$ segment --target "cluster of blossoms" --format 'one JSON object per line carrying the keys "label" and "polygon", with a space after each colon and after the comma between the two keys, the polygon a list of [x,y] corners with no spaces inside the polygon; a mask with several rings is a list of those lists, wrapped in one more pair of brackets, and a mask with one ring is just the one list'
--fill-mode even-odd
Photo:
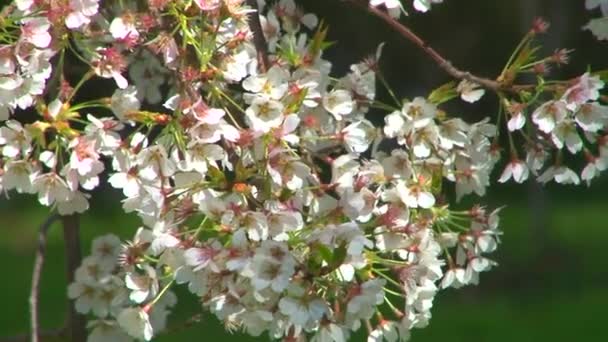
{"label": "cluster of blossoms", "polygon": [[[579,184],[582,178],[588,184],[604,170],[608,167],[608,138],[605,134],[608,123],[608,107],[599,103],[599,90],[605,86],[598,76],[592,77],[587,73],[578,78],[562,93],[558,91],[556,96],[525,113],[528,104],[512,102],[506,105],[509,113],[508,128],[510,132],[518,132],[527,140],[525,148],[526,154],[525,162],[519,159],[516,147],[511,144],[511,160],[505,169],[499,181],[503,182],[511,178],[520,183],[526,180],[530,172],[541,175],[537,179],[544,183],[552,180],[562,184]],[[579,176],[576,172],[564,164],[563,150],[573,155],[583,153],[586,163]],[[532,124],[526,124],[526,116],[531,118]],[[554,153],[553,163],[547,162]]]}
{"label": "cluster of blossoms", "polygon": [[[392,106],[376,100],[376,80],[383,80],[379,65],[382,47],[338,78],[331,75],[332,64],[323,58],[327,31],[314,14],[307,14],[291,0],[258,1],[259,13],[240,0],[220,0],[120,2],[102,9],[97,1],[17,1],[3,22],[0,52],[0,190],[38,195],[39,202],[65,215],[87,211],[91,191],[98,186],[103,172],[109,173],[108,183],[124,194],[123,209],[141,216],[143,224],[132,240],[121,246],[118,237],[106,236],[94,240],[92,255],[85,259],[68,291],[79,312],[96,317],[90,324],[90,341],[149,340],[164,329],[169,310],[177,300],[170,287],[183,285],[230,330],[239,329],[255,336],[321,341],[343,341],[362,326],[368,328],[370,341],[408,340],[412,329],[428,325],[435,295],[442,289],[477,284],[480,274],[496,265],[488,256],[499,244],[498,213],[477,205],[467,210],[452,209],[450,198],[485,194],[495,165],[501,160],[500,126],[504,120],[511,148],[510,159],[499,180],[522,182],[533,172],[543,181],[578,183],[580,177],[565,165],[561,151],[583,152],[588,162],[581,177],[588,182],[604,169],[608,160],[607,111],[599,102],[603,81],[589,73],[551,88],[542,76],[550,63],[564,62],[565,51],[540,60],[514,59],[503,76],[514,81],[519,71],[534,70],[539,76],[539,85],[515,96],[501,93],[498,120],[468,123],[445,112],[440,105],[459,96],[466,102],[476,102],[485,92],[470,81],[442,86],[426,97],[398,100]],[[116,84],[115,93],[77,103],[82,86],[98,77]],[[249,20],[258,16],[270,55],[264,56],[254,44]],[[65,76],[64,63],[72,58],[85,70],[74,87]],[[526,161],[520,160],[513,135],[519,131],[525,141]],[[401,12],[399,1],[370,1],[370,5]],[[385,111],[385,125],[376,128],[365,116]],[[24,124],[19,109],[29,109],[37,115],[33,122]],[[414,1],[414,7],[423,12],[439,1]],[[549,154],[555,153],[555,164],[545,166]],[[541,24],[526,37],[533,40]],[[519,56],[533,56],[522,49]]]}
{"label": "cluster of blossoms", "polygon": [[[147,340],[151,339],[154,331],[161,331],[165,327],[170,308],[176,304],[177,298],[168,288],[169,279],[156,274],[157,270],[147,265],[139,265],[132,267],[125,267],[120,258],[123,247],[118,237],[111,235],[104,235],[93,240],[91,254],[84,259],[81,266],[75,271],[75,280],[68,288],[68,296],[75,300],[75,308],[77,312],[84,314],[92,313],[97,319],[89,321],[88,326],[91,330],[87,341],[130,341],[134,340],[129,335]],[[135,241],[149,239],[145,231],[141,230],[136,234]],[[145,302],[149,303],[147,307],[137,309],[130,307],[133,303],[140,304]]]}

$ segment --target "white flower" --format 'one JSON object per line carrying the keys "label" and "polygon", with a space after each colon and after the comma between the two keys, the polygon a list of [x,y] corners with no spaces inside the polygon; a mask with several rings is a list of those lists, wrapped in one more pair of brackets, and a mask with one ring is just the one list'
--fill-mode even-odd
{"label": "white flower", "polygon": [[324,108],[333,115],[336,120],[342,120],[342,116],[350,114],[353,111],[355,104],[351,96],[350,92],[346,90],[334,89],[329,93],[324,96],[322,100]]}
{"label": "white flower", "polygon": [[598,103],[588,103],[581,105],[578,111],[575,116],[575,120],[579,127],[588,132],[592,132],[594,133],[604,128],[608,120],[608,107],[601,105]]}
{"label": "white flower", "polygon": [[108,182],[113,188],[122,189],[124,195],[129,198],[138,196],[143,185],[143,181],[139,177],[135,162],[131,156],[121,153],[119,150],[115,155],[113,166],[115,170],[120,172],[115,173],[109,177]]}
{"label": "white flower", "polygon": [[431,9],[432,4],[442,3],[444,1],[442,0],[414,0],[414,8],[418,11],[422,12],[426,12]]}
{"label": "white flower", "polygon": [[574,85],[567,89],[561,99],[567,103],[567,108],[572,111],[575,111],[581,105],[589,101],[597,101],[600,95],[599,91],[604,87],[604,83],[599,76],[591,76],[588,72],[579,77]]}
{"label": "white flower", "polygon": [[583,145],[582,139],[580,137],[573,122],[569,120],[565,120],[559,124],[553,131],[551,135],[551,139],[557,148],[560,149],[566,146],[570,152],[574,154],[582,149]]}
{"label": "white flower", "polygon": [[73,189],[66,201],[61,202],[57,202],[57,209],[59,214],[64,216],[71,215],[75,213],[83,213],[89,209],[88,195],[83,193],[80,191],[73,191]]}
{"label": "white flower", "polygon": [[100,160],[100,157],[96,150],[94,141],[90,141],[84,137],[80,137],[70,141],[69,147],[73,149],[70,158],[69,167],[77,171],[78,175],[83,176],[96,176],[104,170],[104,166]]}
{"label": "white flower", "polygon": [[435,203],[435,199],[431,192],[425,190],[424,188],[417,184],[406,185],[406,183],[400,180],[397,184],[396,189],[400,198],[402,202],[410,208],[418,208],[418,207],[426,209],[431,208]]}
{"label": "white flower", "polygon": [[550,166],[542,175],[538,177],[538,182],[546,183],[553,179],[560,184],[573,184],[577,185],[581,182],[577,174],[569,168],[565,166]]}
{"label": "white flower", "polygon": [[92,255],[96,257],[97,261],[103,268],[108,269],[113,269],[117,262],[118,257],[122,249],[121,243],[120,239],[116,236],[112,234],[108,234],[106,235],[100,236],[94,239],[92,243]]}
{"label": "white flower", "polygon": [[412,139],[411,146],[415,156],[419,158],[426,158],[431,156],[431,152],[435,149],[438,144],[439,140],[439,135],[438,128],[433,121],[432,123],[416,131],[412,135]]}
{"label": "white flower", "polygon": [[32,163],[21,160],[14,161],[10,161],[4,165],[4,173],[2,176],[2,184],[5,190],[15,189],[18,193],[32,193],[35,191],[32,187],[32,180],[39,171]]}
{"label": "white flower", "polygon": [[278,203],[269,201],[264,205],[270,212],[268,219],[269,233],[275,241],[287,241],[289,237],[287,233],[300,230],[304,224],[302,216],[298,211],[292,211]]}
{"label": "white flower", "polygon": [[566,118],[568,114],[568,110],[566,107],[566,102],[562,101],[550,101],[545,103],[539,107],[533,112],[532,116],[532,120],[538,127],[542,131],[546,133],[551,133],[556,126],[558,124]]}
{"label": "white flower", "polygon": [[350,323],[350,325],[361,319],[370,319],[373,315],[376,309],[376,306],[380,304],[384,301],[384,293],[383,288],[386,282],[385,280],[379,279],[373,279],[367,281],[359,286],[358,294],[348,302],[346,310],[346,321]]}
{"label": "white flower", "polygon": [[329,310],[328,305],[322,299],[311,297],[304,295],[300,298],[284,297],[279,301],[278,306],[281,313],[289,317],[289,321],[294,325],[301,328],[305,328],[319,321]]}
{"label": "white flower", "polygon": [[389,114],[384,118],[385,124],[383,129],[384,133],[388,138],[392,138],[397,137],[400,145],[405,145],[405,139],[404,137],[407,133],[406,128],[407,128],[405,119],[400,111],[396,111]]}
{"label": "white flower", "polygon": [[190,171],[194,170],[203,175],[206,174],[209,166],[213,166],[217,167],[216,161],[222,160],[227,156],[223,148],[215,144],[204,144],[197,140],[193,140],[188,144],[187,149],[184,153],[184,160],[179,163],[178,166],[182,171]]}
{"label": "white flower", "polygon": [[118,40],[127,38],[131,39],[135,39],[139,37],[139,33],[135,26],[134,20],[135,18],[131,16],[126,17],[117,17],[113,19],[109,27],[109,31],[113,38]]}
{"label": "white flower", "polygon": [[295,260],[287,248],[285,243],[271,240],[263,241],[261,246],[256,251],[251,264],[251,274],[247,274],[251,279],[253,287],[258,291],[262,290],[269,287],[275,292],[280,293],[288,287],[291,277],[294,273],[296,264]]}
{"label": "white flower", "polygon": [[346,127],[341,131],[343,141],[346,145],[349,152],[361,153],[365,152],[368,148],[374,137],[375,133],[375,128],[369,121],[365,120],[360,120],[352,123]]}
{"label": "white flower", "polygon": [[222,120],[226,113],[223,109],[209,107],[203,100],[199,98],[193,105],[183,110],[183,114],[187,114],[191,113],[196,118],[198,122],[211,125],[215,125],[219,124]]}
{"label": "white flower", "polygon": [[98,12],[99,3],[98,5],[99,0],[70,0],[69,7],[71,11],[65,19],[65,24],[69,29],[73,29],[81,27],[83,25],[87,24],[91,21],[90,17],[94,16]]}
{"label": "white flower", "polygon": [[276,50],[277,43],[280,37],[280,24],[276,15],[274,11],[269,11],[266,16],[260,16],[261,25],[263,30],[264,35],[268,43],[269,51],[274,53]]}
{"label": "white flower", "polygon": [[520,111],[513,115],[511,117],[508,122],[508,130],[512,132],[521,129],[525,125],[526,119],[524,114]]}
{"label": "white flower", "polygon": [[412,169],[410,161],[409,156],[406,151],[400,149],[396,149],[391,152],[391,156],[387,157],[382,160],[382,167],[384,168],[384,172],[387,177],[394,178],[409,179],[412,174]]}
{"label": "white flower", "polygon": [[273,128],[277,128],[282,124],[284,117],[283,112],[284,108],[282,103],[277,101],[260,97],[256,97],[252,102],[250,107],[246,108],[246,114],[251,124],[251,128],[255,131],[265,133],[269,132]]}
{"label": "white flower", "polygon": [[348,341],[349,334],[348,329],[333,322],[329,321],[327,322],[321,322],[321,324],[315,335],[311,338],[310,342],[344,342]]}
{"label": "white flower", "polygon": [[87,118],[90,124],[85,127],[85,131],[88,137],[93,141],[97,142],[99,152],[104,155],[113,155],[122,142],[120,135],[118,132],[124,128],[124,125],[112,118],[97,118],[89,114],[88,113]]}
{"label": "white flower", "polygon": [[483,88],[479,88],[479,85],[470,81],[463,79],[458,85],[456,90],[460,93],[462,100],[471,103],[477,102],[485,93],[485,91]]}
{"label": "white flower", "polygon": [[439,127],[440,133],[439,138],[441,147],[447,150],[451,150],[455,146],[464,147],[468,141],[467,132],[469,129],[468,125],[462,120],[458,118],[443,121]]}
{"label": "white flower", "polygon": [[44,17],[37,17],[33,18],[27,18],[22,21],[23,25],[21,28],[22,33],[21,36],[22,39],[32,44],[38,48],[44,48],[48,47],[51,41],[51,36],[49,32],[50,24],[49,20]]}
{"label": "white flower", "polygon": [[125,276],[125,285],[127,289],[131,290],[129,297],[129,299],[138,304],[141,304],[149,298],[153,297],[158,293],[159,287],[156,271],[148,265],[143,265],[143,274],[139,274],[135,272],[128,272]]}
{"label": "white flower", "polygon": [[10,120],[6,122],[4,127],[0,127],[0,146],[4,145],[2,148],[2,154],[7,157],[14,158],[21,155],[23,156],[28,155],[32,148],[30,135],[22,126],[18,121]]}
{"label": "white flower", "polygon": [[600,175],[600,173],[608,168],[608,159],[604,158],[600,158],[591,156],[589,157],[589,161],[585,167],[582,171],[581,176],[582,181],[586,181],[588,186],[590,185],[592,179]]}
{"label": "white flower", "polygon": [[274,100],[279,100],[284,96],[288,88],[288,84],[289,74],[286,70],[279,66],[272,66],[266,74],[258,75],[253,75],[245,79],[242,84],[244,89],[250,92],[255,93],[258,95],[266,96]]}
{"label": "white flower", "polygon": [[68,200],[70,196],[70,191],[65,181],[55,173],[51,172],[52,173],[40,174],[32,182],[33,189],[38,193],[38,200],[42,205],[49,206],[56,202],[64,202]]}
{"label": "white flower", "polygon": [[111,105],[112,111],[120,121],[125,121],[126,117],[129,113],[134,111],[138,111],[141,105],[140,105],[137,94],[137,88],[131,85],[123,89],[116,89],[112,96]]}
{"label": "white flower", "polygon": [[459,288],[467,284],[467,281],[465,273],[465,269],[457,267],[453,268],[450,268],[445,274],[441,282],[441,288],[444,289],[450,287]]}
{"label": "white flower", "polygon": [[26,14],[30,12],[31,11],[29,11],[34,4],[34,0],[15,0],[14,2],[17,6],[17,7],[20,11],[24,11]]}
{"label": "white flower", "polygon": [[282,15],[281,18],[283,22],[283,28],[286,32],[293,33],[300,31],[300,23],[305,25],[309,29],[314,29],[318,23],[318,18],[313,14],[304,14],[300,8],[297,8],[294,0],[280,0],[276,7],[275,12],[281,12]]}
{"label": "white flower", "polygon": [[[391,321],[381,320],[376,328],[368,334],[367,342],[380,342],[384,341],[391,342],[395,342],[399,339],[398,326],[398,322]],[[400,341],[404,341],[407,339],[403,339]]]}
{"label": "white flower", "polygon": [[249,74],[248,67],[253,60],[249,53],[245,49],[237,54],[224,58],[224,64],[222,69],[224,78],[228,81],[234,82],[238,82],[244,78]]}
{"label": "white flower", "polygon": [[544,164],[548,157],[548,153],[540,146],[535,146],[537,147],[532,147],[528,149],[526,156],[526,163],[530,169],[534,174],[542,168]]}
{"label": "white flower", "polygon": [[175,173],[176,169],[175,163],[169,158],[165,149],[162,145],[154,145],[142,150],[137,157],[137,164],[139,168],[139,176],[144,179],[150,181],[154,181],[166,177],[170,177]]}
{"label": "white flower", "polygon": [[69,13],[65,20],[66,25],[69,29],[73,29],[78,28],[90,22],[90,17],[94,16],[98,11],[98,4],[99,0],[69,0]]}
{"label": "white flower", "polygon": [[[184,259],[187,265],[192,266],[194,272],[196,272],[207,267],[211,263],[213,263],[213,259],[219,252],[218,250],[212,247],[205,247],[203,248],[190,248],[184,252]],[[217,270],[217,266],[212,267]]]}
{"label": "white flower", "polygon": [[79,282],[73,282],[68,287],[68,297],[75,300],[74,304],[76,311],[82,314],[86,314],[90,312],[98,295],[97,290],[95,286]]}
{"label": "white flower", "polygon": [[[81,264],[75,273],[75,281],[81,283],[98,285],[100,284],[107,283],[110,278],[110,274],[114,268],[114,265],[100,264],[97,257],[90,255],[83,259]],[[106,266],[110,266],[109,268]]]}
{"label": "white flower", "polygon": [[134,338],[148,341],[152,339],[153,335],[153,329],[149,319],[148,313],[145,312],[142,308],[136,307],[131,307],[124,309],[118,314],[117,319],[119,324],[128,334]]}
{"label": "white flower", "polygon": [[370,0],[369,5],[372,6],[376,7],[377,6],[384,5],[392,17],[397,18],[400,16],[402,8],[401,4],[399,0]]}
{"label": "white flower", "polygon": [[127,66],[127,62],[119,49],[115,47],[111,47],[107,48],[97,48],[97,54],[93,60],[92,63],[95,74],[101,77],[114,79],[118,88],[123,89],[127,88],[128,82],[126,78],[121,74]]}
{"label": "white flower", "polygon": [[194,0],[194,1],[199,8],[203,11],[212,11],[218,8],[221,4],[220,0]]}
{"label": "white flower", "polygon": [[359,168],[359,164],[357,160],[357,156],[353,154],[344,154],[335,159],[332,164],[332,177],[331,184],[338,184],[339,187],[353,187],[354,177],[357,173]]}
{"label": "white flower", "polygon": [[404,103],[403,107],[401,111],[404,116],[411,121],[407,122],[407,125],[411,128],[407,129],[408,133],[411,129],[421,129],[427,126],[433,122],[433,120],[437,113],[437,107],[433,104],[429,102],[425,99],[421,97],[416,97],[413,101]]}
{"label": "white flower", "polygon": [[528,178],[529,174],[529,170],[527,166],[522,160],[515,159],[508,163],[500,177],[498,181],[501,183],[505,183],[511,178],[518,183],[522,183]]}

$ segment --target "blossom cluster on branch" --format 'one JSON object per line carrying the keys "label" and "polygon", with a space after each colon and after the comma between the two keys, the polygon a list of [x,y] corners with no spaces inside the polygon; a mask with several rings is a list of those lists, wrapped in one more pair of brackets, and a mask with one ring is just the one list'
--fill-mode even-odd
{"label": "blossom cluster on branch", "polygon": [[[500,241],[498,211],[479,206],[458,209],[457,200],[469,194],[486,195],[496,164],[504,168],[497,181],[523,182],[533,173],[542,182],[574,183],[589,182],[607,167],[608,157],[608,112],[600,94],[605,82],[592,71],[568,81],[546,79],[550,66],[567,63],[568,50],[559,50],[547,57],[538,57],[538,39],[548,25],[539,19],[520,43],[496,81],[497,89],[483,89],[466,75],[413,100],[397,98],[379,68],[383,46],[341,75],[332,74],[332,63],[324,58],[328,27],[290,0],[246,2],[242,0],[122,1],[72,0],[18,1],[3,11],[0,24],[0,190],[37,195],[39,202],[65,215],[87,211],[91,192],[108,175],[107,182],[124,194],[123,211],[137,213],[143,222],[131,241],[122,244],[116,236],[106,235],[94,240],[92,253],[84,260],[67,292],[78,312],[91,315],[89,341],[150,340],[165,329],[168,315],[178,300],[170,288],[182,285],[230,330],[240,330],[254,336],[319,341],[343,341],[364,325],[371,341],[409,340],[410,330],[427,326],[434,299],[439,290],[479,283],[479,274],[497,265],[489,257]],[[488,90],[497,91],[498,109],[495,117],[469,123],[442,108],[447,101],[476,102]],[[112,95],[78,101],[84,85],[107,78],[116,87]],[[365,6],[391,14],[395,25],[402,10],[400,1],[372,0]],[[377,83],[385,86],[393,101],[387,104],[375,98]],[[425,12],[441,0],[414,0],[414,9]],[[514,84],[521,74],[536,74],[536,83],[527,86]],[[70,62],[82,71],[73,85],[66,76]],[[567,154],[583,156],[586,163],[580,174]],[[367,118],[384,113],[384,125],[377,127]],[[252,28],[251,15],[259,18],[261,33]],[[505,136],[509,139],[506,165],[502,161]],[[36,118],[24,120],[28,109]],[[254,40],[263,34],[262,47]]]}

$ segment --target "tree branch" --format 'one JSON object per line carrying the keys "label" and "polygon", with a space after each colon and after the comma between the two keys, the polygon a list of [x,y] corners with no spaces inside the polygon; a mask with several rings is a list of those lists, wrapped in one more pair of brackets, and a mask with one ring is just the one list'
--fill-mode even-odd
{"label": "tree branch", "polygon": [[57,214],[53,214],[48,217],[39,228],[38,241],[38,245],[35,258],[32,279],[31,289],[29,298],[30,314],[31,342],[38,342],[40,336],[39,315],[38,307],[40,282],[45,259],[48,230],[59,217]]}
{"label": "tree branch", "polygon": [[413,43],[430,57],[438,66],[455,79],[470,81],[495,92],[501,91],[516,92],[520,90],[532,89],[537,85],[509,85],[487,78],[477,76],[467,71],[460,70],[456,67],[448,60],[431,47],[420,37],[409,28],[390,16],[389,14],[375,7],[368,5],[367,1],[349,0],[344,0],[364,9],[368,12],[382,20],[403,37]]}
{"label": "tree branch", "polygon": [[[65,246],[67,279],[68,284],[74,281],[75,272],[81,263],[82,258],[79,231],[79,218],[76,214],[69,216],[62,216],[61,218],[63,225]],[[86,341],[86,321],[84,316],[76,312],[73,299],[68,301],[67,332],[70,337],[72,342],[82,342]]]}
{"label": "tree branch", "polygon": [[248,16],[249,27],[253,35],[253,42],[255,46],[257,54],[258,64],[263,72],[267,71],[270,67],[270,63],[268,55],[268,47],[263,32],[263,30],[259,16],[259,9],[257,4],[257,0],[247,0],[246,2],[248,6],[255,10],[255,12],[251,12]]}

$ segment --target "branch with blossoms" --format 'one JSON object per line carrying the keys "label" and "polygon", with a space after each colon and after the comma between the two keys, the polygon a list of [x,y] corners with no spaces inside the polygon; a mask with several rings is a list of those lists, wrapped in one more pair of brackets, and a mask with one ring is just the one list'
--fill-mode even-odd
{"label": "branch with blossoms", "polygon": [[[387,13],[376,7],[382,3],[377,1],[371,1],[368,5],[367,0],[342,0],[362,8],[371,14],[379,18],[403,37],[414,44],[433,60],[439,67],[452,77],[459,80],[468,81],[463,83],[463,87],[469,88],[475,85],[477,85],[495,92],[500,92],[517,93],[523,91],[532,90],[538,87],[538,84],[513,84],[517,73],[522,71],[506,67],[496,79],[497,80],[478,76],[468,71],[462,70],[456,67],[447,59],[439,53],[408,27],[398,20],[400,12],[394,12],[399,6],[397,0],[393,6],[389,0],[384,4],[388,11]],[[520,44],[520,46],[531,39],[536,35],[545,33],[550,25],[540,18],[537,18],[532,27]],[[551,58],[545,61],[550,62],[552,58],[556,64],[567,63],[567,50],[558,50]],[[554,85],[544,85],[544,89],[549,90],[554,89]],[[415,7],[421,10],[430,8],[430,4],[428,7]],[[565,84],[573,80],[568,80],[560,82]],[[414,6],[424,6],[419,4]],[[538,65],[537,68],[543,67]]]}
{"label": "branch with blossoms", "polygon": [[[324,58],[329,28],[290,0],[266,1],[218,0],[119,2],[111,6],[94,0],[64,2],[18,1],[3,12],[0,34],[0,185],[3,191],[36,195],[39,202],[64,216],[66,241],[78,242],[75,215],[88,211],[91,193],[104,179],[123,194],[123,211],[137,214],[143,222],[128,242],[108,233],[93,240],[91,252],[80,265],[68,264],[72,281],[67,290],[74,312],[88,317],[89,341],[149,340],[167,330],[169,315],[179,300],[172,289],[183,286],[231,331],[240,330],[254,336],[321,341],[343,341],[364,326],[371,341],[409,340],[411,329],[428,326],[435,295],[441,290],[479,283],[479,275],[497,265],[490,257],[500,243],[499,212],[479,205],[464,209],[457,201],[468,195],[485,196],[497,164],[505,167],[497,181],[523,182],[533,173],[541,182],[588,183],[604,169],[608,158],[607,111],[599,95],[605,83],[593,72],[568,81],[546,79],[549,66],[567,62],[566,49],[545,57],[537,57],[539,37],[547,28],[541,20],[526,34],[495,81],[457,69],[397,19],[405,10],[399,1],[357,2],[419,47],[460,83],[451,82],[414,99],[400,99],[379,72],[383,45],[371,56],[355,64],[343,75],[332,74],[332,63]],[[476,102],[484,93],[480,86],[498,93],[498,109],[493,121],[467,122],[445,110],[446,102]],[[567,165],[566,153],[583,156],[588,161],[580,176]],[[104,79],[113,85],[112,92],[83,95],[84,89]],[[376,98],[377,82],[388,89],[392,102],[385,103]],[[373,110],[384,114],[384,124],[376,127],[365,116]],[[534,73],[536,85],[514,85],[519,75]],[[414,0],[414,9],[427,12],[437,0]],[[71,325],[73,340],[85,340],[81,324]],[[502,133],[508,136],[507,163],[502,162]],[[80,72],[75,78],[64,75],[75,64]],[[35,117],[26,121],[26,109]],[[74,247],[70,259],[79,259]]]}

